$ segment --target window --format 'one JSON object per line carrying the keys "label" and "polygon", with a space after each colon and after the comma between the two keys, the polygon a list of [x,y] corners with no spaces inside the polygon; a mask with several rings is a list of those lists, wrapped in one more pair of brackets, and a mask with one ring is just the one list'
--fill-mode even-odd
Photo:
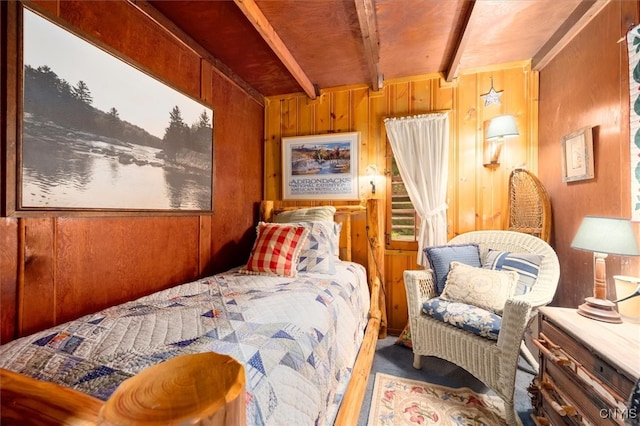
{"label": "window", "polygon": [[390,196],[387,201],[386,245],[386,249],[411,250],[417,250],[417,240],[419,233],[420,220],[409,197],[401,177],[390,147],[388,146],[388,161],[387,170],[391,171],[391,177],[388,181],[390,186],[387,191]]}

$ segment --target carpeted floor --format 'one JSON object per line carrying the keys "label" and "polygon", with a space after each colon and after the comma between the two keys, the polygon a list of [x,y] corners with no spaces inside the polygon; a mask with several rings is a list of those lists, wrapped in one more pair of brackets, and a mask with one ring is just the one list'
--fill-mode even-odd
{"label": "carpeted floor", "polygon": [[[477,392],[489,392],[485,386],[466,371],[446,361],[432,357],[425,357],[422,361],[422,370],[417,370],[412,367],[413,353],[410,348],[395,345],[396,336],[390,336],[378,341],[372,369],[357,426],[366,426],[376,372],[381,372],[399,377],[403,377],[455,388],[460,387],[468,387]],[[526,390],[533,379],[532,375],[519,369],[517,374],[515,400],[517,410],[524,426],[534,426],[529,414],[532,408],[530,398]]]}

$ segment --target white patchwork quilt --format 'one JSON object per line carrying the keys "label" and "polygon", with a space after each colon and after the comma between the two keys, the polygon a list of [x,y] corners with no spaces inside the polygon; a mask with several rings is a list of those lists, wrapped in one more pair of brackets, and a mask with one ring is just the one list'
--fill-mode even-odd
{"label": "white patchwork quilt", "polygon": [[337,274],[300,273],[296,279],[239,274],[234,270],[188,283],[86,316],[0,346],[0,367],[78,390],[103,400],[107,399],[121,382],[150,366],[179,355],[211,351],[232,356],[245,366],[246,381],[247,423],[251,425],[317,425],[332,424],[361,342],[368,317],[369,295],[365,271],[362,266],[351,262],[336,262]]}

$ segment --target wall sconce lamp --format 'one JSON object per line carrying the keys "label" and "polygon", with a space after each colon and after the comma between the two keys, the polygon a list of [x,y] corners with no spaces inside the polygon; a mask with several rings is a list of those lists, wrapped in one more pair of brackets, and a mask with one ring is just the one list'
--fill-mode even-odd
{"label": "wall sconce lamp", "polygon": [[585,302],[578,307],[578,313],[586,317],[601,321],[613,323],[621,323],[622,321],[619,313],[614,310],[615,303],[606,299],[606,269],[605,260],[608,254],[627,256],[640,256],[640,250],[629,220],[607,217],[585,216],[571,244],[572,248],[593,252],[594,264],[594,296],[585,298]]}
{"label": "wall sconce lamp", "polygon": [[365,173],[368,177],[370,181],[371,189],[371,194],[375,194],[376,192],[375,182],[378,172],[377,165],[373,164],[371,164],[366,167],[365,172]]}
{"label": "wall sconce lamp", "polygon": [[504,141],[507,138],[519,136],[519,132],[513,115],[503,115],[492,118],[489,123],[486,132],[484,147],[483,158],[484,158],[483,165],[489,168],[494,168],[499,166],[500,155]]}

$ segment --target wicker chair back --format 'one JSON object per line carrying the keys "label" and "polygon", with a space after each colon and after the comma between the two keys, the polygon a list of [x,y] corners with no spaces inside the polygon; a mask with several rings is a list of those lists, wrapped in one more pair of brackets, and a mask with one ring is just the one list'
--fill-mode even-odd
{"label": "wicker chair back", "polygon": [[525,169],[517,168],[510,173],[508,192],[509,192],[508,213],[508,230],[530,234],[538,237],[548,243],[550,240],[552,221],[552,216],[550,199],[548,193],[538,178],[532,173]]}

